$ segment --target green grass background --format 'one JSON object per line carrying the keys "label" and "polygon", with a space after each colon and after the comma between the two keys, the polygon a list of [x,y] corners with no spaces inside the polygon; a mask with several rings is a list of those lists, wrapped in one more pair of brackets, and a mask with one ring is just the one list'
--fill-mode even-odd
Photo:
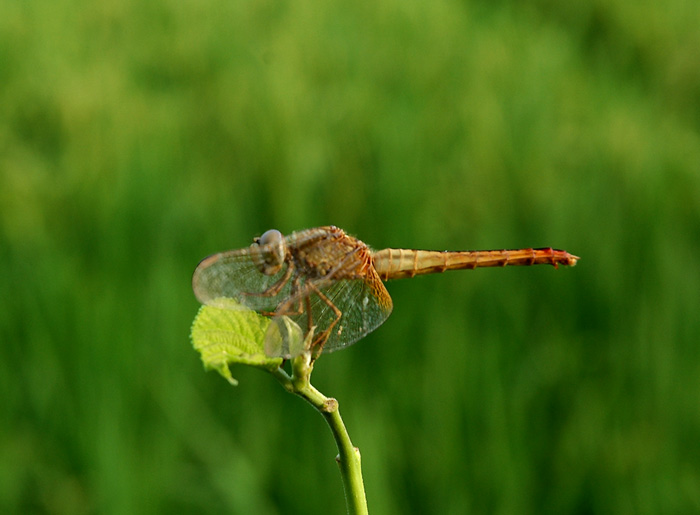
{"label": "green grass background", "polygon": [[153,513],[320,514],[345,512],[332,437],[318,414],[259,370],[233,369],[241,385],[234,389],[214,373],[205,373],[187,335],[198,305],[190,289],[191,273],[202,256],[245,245],[271,226],[287,232],[330,223],[376,247],[468,249],[552,245],[582,256],[576,269],[520,268],[469,271],[388,283],[396,309],[384,326],[346,351],[322,357],[313,375],[317,388],[338,399],[351,437],[361,449],[370,512],[377,514],[700,513],[700,7],[696,1],[414,1],[128,0],[9,0],[0,15],[0,505],[2,513]]}

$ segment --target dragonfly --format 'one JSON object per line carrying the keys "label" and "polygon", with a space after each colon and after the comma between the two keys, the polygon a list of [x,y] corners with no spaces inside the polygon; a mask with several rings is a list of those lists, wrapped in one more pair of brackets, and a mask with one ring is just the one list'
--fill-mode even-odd
{"label": "dragonfly", "polygon": [[251,309],[271,320],[265,336],[264,349],[268,356],[289,359],[309,350],[315,360],[321,353],[331,352],[348,347],[379,327],[391,314],[394,304],[382,281],[448,271],[485,267],[524,266],[540,264],[574,266],[579,258],[565,251],[551,248],[530,248],[507,250],[454,251],[437,251],[390,248],[374,251],[361,241],[335,226],[324,226],[295,232],[285,236],[276,229],[267,230],[248,247],[214,254],[202,260],[193,274],[192,285],[196,297],[202,304],[231,309]]}

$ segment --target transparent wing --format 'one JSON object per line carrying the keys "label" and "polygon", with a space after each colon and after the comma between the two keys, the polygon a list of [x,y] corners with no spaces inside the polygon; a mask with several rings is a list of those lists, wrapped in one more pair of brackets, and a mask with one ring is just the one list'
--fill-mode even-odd
{"label": "transparent wing", "polygon": [[[285,262],[279,271],[272,275],[267,275],[261,272],[256,265],[261,255],[272,250],[264,246],[252,246],[247,248],[215,254],[206,258],[199,264],[194,273],[192,283],[194,292],[198,300],[203,304],[214,305],[222,304],[216,299],[227,298],[235,299],[246,307],[260,312],[267,311],[275,311],[276,307],[291,294],[291,280],[285,280],[289,265]],[[280,286],[279,291],[272,292],[276,285]]]}
{"label": "transparent wing", "polygon": [[[324,352],[332,352],[351,345],[377,328],[388,318],[393,308],[392,299],[380,279],[372,270],[373,277],[363,280],[342,280],[321,291],[342,313],[340,320],[332,329],[324,347]],[[315,318],[331,320],[335,318],[333,311],[316,296],[312,298],[311,308]]]}
{"label": "transparent wing", "polygon": [[351,345],[381,325],[389,317],[393,306],[391,298],[373,268],[366,279],[351,279],[335,280],[328,278],[318,280],[303,285],[295,295],[278,307],[278,316],[274,317],[266,336],[266,350],[272,356],[293,357],[301,352],[298,332],[290,330],[290,320],[299,328],[305,336],[312,327],[314,331],[313,339],[320,337],[327,338],[322,352],[331,352]]}

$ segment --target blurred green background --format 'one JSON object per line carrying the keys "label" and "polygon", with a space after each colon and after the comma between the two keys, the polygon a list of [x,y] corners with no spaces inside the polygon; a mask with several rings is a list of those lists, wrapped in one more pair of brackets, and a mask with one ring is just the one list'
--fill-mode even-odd
{"label": "blurred green background", "polygon": [[261,371],[235,368],[241,386],[233,389],[215,373],[205,373],[188,337],[198,305],[190,289],[191,271],[208,253],[242,247],[271,226],[287,232],[327,224],[338,225],[376,248],[478,249],[552,245],[582,256],[576,269],[514,268],[457,272],[388,283],[396,309],[385,325],[350,349],[321,358],[314,373],[315,386],[337,399],[354,443],[361,447],[369,507],[372,514],[700,513],[700,5],[695,1],[437,1],[277,2],[266,0],[135,1],[13,0],[3,3],[0,27],[0,507],[3,513],[164,513],[309,514],[345,512],[332,437],[320,416]]}

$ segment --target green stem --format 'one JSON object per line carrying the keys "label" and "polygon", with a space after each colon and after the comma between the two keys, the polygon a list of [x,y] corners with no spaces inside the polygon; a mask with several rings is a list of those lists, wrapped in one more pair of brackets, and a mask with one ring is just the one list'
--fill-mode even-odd
{"label": "green stem", "polygon": [[291,378],[281,367],[272,373],[287,390],[301,397],[308,402],[324,417],[330,428],[337,445],[339,453],[336,459],[339,466],[345,492],[347,511],[349,515],[368,515],[365,493],[361,469],[361,459],[359,449],[353,446],[348,433],[340,415],[336,399],[327,397],[310,384],[309,380],[313,365],[307,352],[292,361],[292,374]]}

